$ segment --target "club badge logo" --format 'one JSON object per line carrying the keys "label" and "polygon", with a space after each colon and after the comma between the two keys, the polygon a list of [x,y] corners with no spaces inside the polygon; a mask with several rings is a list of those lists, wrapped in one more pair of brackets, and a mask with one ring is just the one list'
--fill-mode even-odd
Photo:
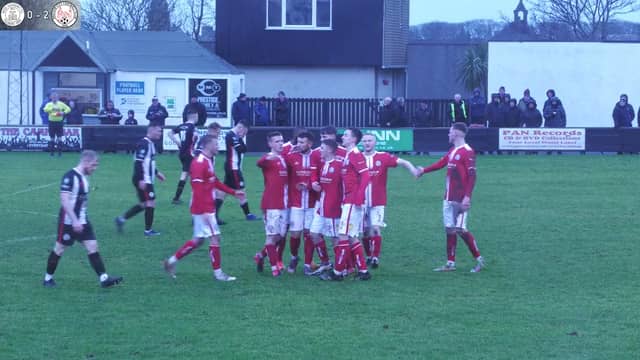
{"label": "club badge logo", "polygon": [[15,27],[20,25],[23,21],[25,17],[25,12],[23,7],[19,3],[11,2],[4,5],[0,11],[1,19],[4,24],[10,27]]}
{"label": "club badge logo", "polygon": [[73,26],[77,21],[79,17],[78,11],[76,7],[72,2],[63,1],[54,5],[52,12],[52,20],[58,27],[63,28],[68,28]]}
{"label": "club badge logo", "polygon": [[212,96],[220,92],[222,87],[215,81],[210,79],[206,79],[208,80],[204,80],[197,84],[196,88],[202,95],[207,96]]}

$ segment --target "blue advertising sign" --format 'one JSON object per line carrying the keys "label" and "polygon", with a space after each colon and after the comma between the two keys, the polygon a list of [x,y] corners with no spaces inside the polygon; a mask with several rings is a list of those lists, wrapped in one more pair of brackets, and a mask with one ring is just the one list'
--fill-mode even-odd
{"label": "blue advertising sign", "polygon": [[144,82],[140,81],[115,81],[115,94],[120,95],[144,95]]}

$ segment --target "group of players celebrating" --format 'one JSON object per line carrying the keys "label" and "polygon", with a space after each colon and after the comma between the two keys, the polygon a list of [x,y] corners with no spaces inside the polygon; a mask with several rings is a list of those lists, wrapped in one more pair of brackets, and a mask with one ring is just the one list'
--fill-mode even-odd
{"label": "group of players celebrating", "polygon": [[[480,272],[485,266],[473,236],[466,227],[475,180],[475,153],[465,141],[467,126],[463,123],[454,123],[448,132],[452,149],[437,162],[425,168],[415,166],[408,161],[388,153],[376,151],[376,137],[354,128],[345,129],[339,146],[335,127],[326,127],[320,130],[320,146],[313,149],[314,135],[303,129],[297,129],[291,142],[285,143],[281,132],[270,132],[266,138],[270,151],[256,162],[263,174],[264,188],[261,204],[266,235],[264,246],[254,257],[258,273],[263,271],[265,258],[269,260],[272,275],[278,278],[285,270],[283,256],[286,246],[286,237],[289,232],[291,258],[285,271],[295,273],[299,263],[299,249],[303,245],[303,274],[326,280],[341,281],[352,273],[357,280],[371,280],[369,269],[379,267],[385,214],[388,169],[401,165],[417,178],[426,173],[447,167],[446,190],[443,205],[443,217],[447,241],[447,262],[433,271],[456,271],[455,260],[456,243],[458,235],[464,240],[477,262],[470,272]],[[173,203],[178,204],[188,175],[192,188],[190,210],[193,221],[193,236],[164,262],[165,271],[175,279],[178,262],[209,239],[209,253],[215,280],[232,281],[237,279],[225,273],[221,267],[219,212],[224,194],[235,196],[239,201],[247,220],[259,219],[249,212],[241,169],[246,146],[242,139],[248,131],[248,125],[241,121],[225,135],[226,146],[225,181],[221,182],[215,174],[215,157],[218,151],[219,125],[213,123],[194,149],[197,138],[192,120],[175,128],[171,137],[179,146],[183,169]],[[58,241],[49,258],[44,286],[55,286],[53,274],[64,249],[76,240],[87,246],[91,263],[98,274],[103,287],[118,284],[123,278],[108,276],[97,252],[97,243],[86,214],[86,201],[89,189],[86,177],[96,169],[98,160],[96,153],[88,150],[82,153],[79,165],[63,177],[61,188],[61,206]],[[152,227],[155,194],[153,184],[156,177],[162,181],[165,177],[155,168],[155,149],[153,142],[161,137],[161,127],[151,123],[144,139],[139,142],[134,158],[133,184],[141,201],[115,220],[118,230],[122,231],[125,221],[140,212],[145,212],[145,236],[159,235]],[[334,254],[333,264],[329,257],[325,240],[330,240]],[[313,262],[314,252],[319,256],[319,266]],[[364,152],[356,147],[361,141]]]}

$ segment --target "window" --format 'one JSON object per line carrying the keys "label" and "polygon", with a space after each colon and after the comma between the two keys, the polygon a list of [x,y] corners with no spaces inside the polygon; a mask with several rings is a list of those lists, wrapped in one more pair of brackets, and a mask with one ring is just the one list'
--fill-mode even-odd
{"label": "window", "polygon": [[309,30],[330,30],[332,25],[332,18],[331,14],[332,6],[332,0],[266,0],[267,8],[267,29],[286,29]]}
{"label": "window", "polygon": [[59,73],[59,85],[62,87],[97,87],[97,77],[95,73]]}
{"label": "window", "polygon": [[57,93],[60,99],[68,103],[69,100],[74,100],[77,106],[83,114],[97,114],[102,108],[102,89],[96,88],[52,88],[51,91]]}

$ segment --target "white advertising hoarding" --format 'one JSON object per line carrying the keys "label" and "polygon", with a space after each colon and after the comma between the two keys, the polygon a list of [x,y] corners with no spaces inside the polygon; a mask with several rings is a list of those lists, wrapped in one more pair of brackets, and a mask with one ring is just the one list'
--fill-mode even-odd
{"label": "white advertising hoarding", "polygon": [[[498,92],[499,86],[504,86],[512,98],[522,99],[524,89],[528,88],[538,104],[538,109],[542,112],[547,89],[554,89],[566,110],[568,127],[613,127],[612,113],[614,106],[623,92],[629,95],[629,102],[637,110],[640,105],[640,72],[635,71],[640,53],[640,43],[608,43],[590,42],[586,43],[574,42],[490,42],[488,60],[488,89],[490,94]],[[633,126],[639,124],[634,121]]]}
{"label": "white advertising hoarding", "polygon": [[554,150],[581,151],[585,150],[586,136],[586,132],[584,128],[499,128],[499,150]]}

